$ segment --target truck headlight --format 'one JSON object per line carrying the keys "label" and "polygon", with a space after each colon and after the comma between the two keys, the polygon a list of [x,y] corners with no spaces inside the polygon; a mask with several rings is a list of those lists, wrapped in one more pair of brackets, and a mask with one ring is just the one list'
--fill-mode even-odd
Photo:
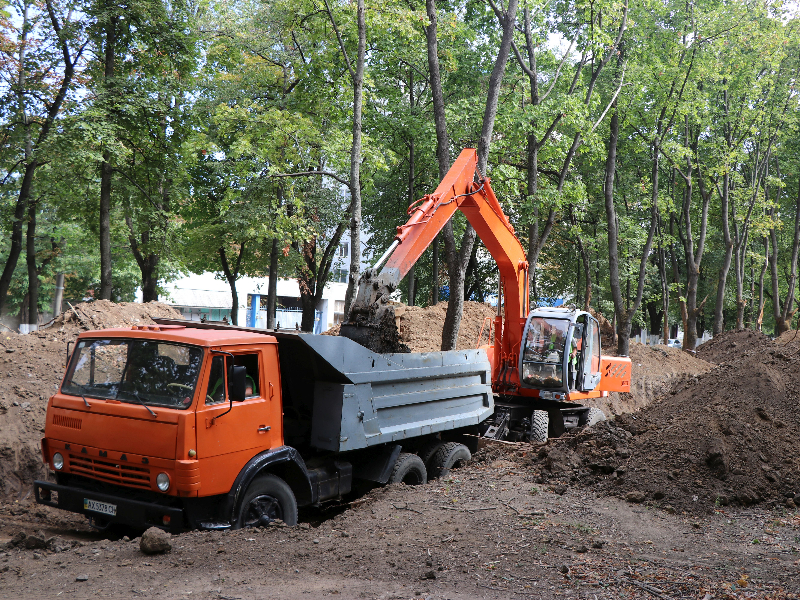
{"label": "truck headlight", "polygon": [[167,474],[162,472],[158,474],[156,481],[158,489],[165,493],[169,489],[170,485],[170,480]]}
{"label": "truck headlight", "polygon": [[63,469],[64,463],[64,459],[61,453],[55,452],[52,459],[53,466],[55,470],[59,470]]}

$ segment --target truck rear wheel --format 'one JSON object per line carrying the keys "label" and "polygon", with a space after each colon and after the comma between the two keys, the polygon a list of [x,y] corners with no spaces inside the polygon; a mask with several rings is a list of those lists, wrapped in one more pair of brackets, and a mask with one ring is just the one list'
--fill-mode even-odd
{"label": "truck rear wheel", "polygon": [[297,524],[298,515],[296,499],[290,487],[280,478],[274,475],[267,474],[258,477],[251,482],[243,499],[236,525],[236,528],[241,528],[265,526],[278,518],[288,525],[293,526]]}
{"label": "truck rear wheel", "polygon": [[461,466],[471,459],[471,454],[469,450],[465,445],[455,442],[449,442],[442,445],[431,458],[429,462],[430,466],[430,479],[448,476],[451,469],[456,468]]}
{"label": "truck rear wheel", "polygon": [[420,485],[426,483],[427,479],[427,471],[424,463],[420,457],[415,454],[409,453],[401,453],[398,458],[388,482],[389,484],[398,483],[404,483],[408,485]]}
{"label": "truck rear wheel", "polygon": [[435,453],[446,443],[439,440],[435,439],[422,447],[417,453],[422,460],[426,467],[426,472],[431,472],[431,460]]}

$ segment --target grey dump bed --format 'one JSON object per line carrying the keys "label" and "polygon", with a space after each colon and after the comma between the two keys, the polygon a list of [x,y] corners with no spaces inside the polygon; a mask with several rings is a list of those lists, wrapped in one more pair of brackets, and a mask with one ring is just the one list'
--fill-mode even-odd
{"label": "grey dump bed", "polygon": [[378,354],[345,337],[277,332],[273,334],[278,338],[287,436],[291,436],[292,420],[310,422],[310,431],[304,431],[309,444],[317,449],[342,452],[477,424],[491,415],[494,409],[488,357],[483,350],[472,350],[402,354]]}

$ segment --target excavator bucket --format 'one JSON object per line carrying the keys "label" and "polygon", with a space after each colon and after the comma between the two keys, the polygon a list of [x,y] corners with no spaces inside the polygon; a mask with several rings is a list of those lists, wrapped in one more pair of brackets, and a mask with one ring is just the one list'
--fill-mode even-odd
{"label": "excavator bucket", "polygon": [[394,286],[373,269],[367,269],[360,278],[358,294],[351,309],[348,321],[341,326],[339,335],[350,339],[375,352],[382,353],[410,353],[409,347],[401,341],[395,318],[395,309],[390,300],[390,295],[394,290]]}

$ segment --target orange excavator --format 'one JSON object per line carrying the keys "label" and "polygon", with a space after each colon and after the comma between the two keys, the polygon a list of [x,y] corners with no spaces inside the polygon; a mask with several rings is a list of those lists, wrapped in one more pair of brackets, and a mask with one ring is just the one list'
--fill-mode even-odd
{"label": "orange excavator", "polygon": [[426,195],[408,208],[408,222],[398,228],[394,241],[373,267],[362,275],[349,320],[341,328],[340,334],[380,353],[408,352],[399,339],[390,295],[457,209],[463,212],[496,262],[499,270],[498,311],[494,321],[494,342],[484,346],[492,368],[492,389],[496,397],[494,416],[480,425],[483,437],[516,441],[541,441],[561,435],[566,429],[594,423],[605,418],[601,410],[583,405],[586,400],[606,396],[613,391],[630,392],[631,364],[630,358],[602,355],[599,323],[589,312],[565,308],[542,307],[531,310],[529,296],[529,267],[524,250],[490,185],[490,179],[477,172],[477,152],[473,149],[464,149],[434,193]]}

